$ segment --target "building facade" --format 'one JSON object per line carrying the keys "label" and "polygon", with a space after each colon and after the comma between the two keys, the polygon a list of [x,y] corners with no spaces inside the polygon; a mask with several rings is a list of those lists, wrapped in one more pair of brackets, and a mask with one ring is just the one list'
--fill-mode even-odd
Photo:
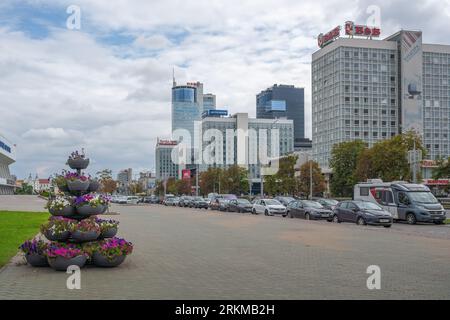
{"label": "building facade", "polygon": [[401,31],[383,40],[348,38],[338,38],[314,53],[312,59],[312,106],[313,156],[323,168],[328,169],[332,148],[337,143],[361,139],[371,146],[378,141],[389,138],[409,130],[414,130],[422,135],[430,159],[449,156],[450,104],[449,93],[450,83],[450,46],[432,45],[422,44],[422,33],[417,31]]}
{"label": "building facade", "polygon": [[[260,179],[261,165],[260,152],[264,153],[268,159],[288,154],[294,151],[294,127],[293,120],[283,119],[257,119],[249,118],[247,113],[239,113],[229,117],[207,117],[202,120],[201,131],[203,138],[203,146],[202,144],[203,155],[212,153],[213,157],[209,160],[203,157],[200,171],[205,171],[209,167],[214,167],[225,168],[237,164],[247,168],[249,172],[249,177],[252,183],[259,183]],[[278,136],[271,136],[274,129],[278,130]],[[260,150],[260,146],[265,146],[267,150]]]}
{"label": "building facade", "polygon": [[279,85],[275,84],[275,85],[259,93],[256,97],[256,114],[258,119],[269,119],[286,118],[294,121],[294,148],[298,150],[308,148],[312,148],[312,144],[310,140],[305,138],[305,127],[304,88],[298,88],[292,85]]}
{"label": "building facade", "polygon": [[213,110],[217,109],[216,108],[216,95],[209,93],[203,95],[203,112]]}
{"label": "building facade", "polygon": [[128,169],[121,170],[117,175],[117,191],[120,193],[127,193],[129,189],[130,184],[132,183],[133,177],[132,168],[128,168]]}
{"label": "building facade", "polygon": [[155,150],[155,156],[156,178],[158,180],[162,180],[167,179],[171,177],[179,179],[180,174],[180,166],[172,161],[172,151],[177,147],[178,143],[177,141],[169,140],[163,140],[158,138],[157,143]]}
{"label": "building facade", "polygon": [[194,121],[200,121],[203,110],[203,84],[199,82],[193,83],[188,83],[185,85],[176,85],[175,80],[172,89],[172,133],[176,130],[183,129],[187,130],[192,138],[194,134]]}
{"label": "building facade", "polygon": [[15,185],[15,181],[10,173],[9,166],[14,163],[16,158],[15,151],[15,146],[11,142],[1,135],[0,136],[0,195],[9,195],[14,193]]}

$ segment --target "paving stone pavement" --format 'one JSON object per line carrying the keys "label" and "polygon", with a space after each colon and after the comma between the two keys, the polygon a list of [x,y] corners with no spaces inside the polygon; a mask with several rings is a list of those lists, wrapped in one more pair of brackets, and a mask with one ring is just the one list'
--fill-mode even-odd
{"label": "paving stone pavement", "polygon": [[[68,274],[47,268],[37,268],[11,263],[0,271],[0,299],[450,299],[450,228],[446,226],[422,225],[412,226],[397,224],[390,229],[371,227],[360,227],[353,224],[335,224],[277,217],[258,216],[183,208],[164,207],[160,205],[128,206],[114,205],[113,210],[121,213],[113,218],[120,220],[119,235],[136,244],[134,252],[120,267],[112,269],[83,268],[81,272],[81,290],[67,290],[66,285]],[[368,290],[366,286],[367,277],[366,270],[369,265],[378,265],[381,269],[381,290]]]}

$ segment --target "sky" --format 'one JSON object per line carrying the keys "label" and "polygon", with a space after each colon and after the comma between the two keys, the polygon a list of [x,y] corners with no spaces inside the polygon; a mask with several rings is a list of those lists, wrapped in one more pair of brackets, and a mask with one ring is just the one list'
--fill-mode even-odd
{"label": "sky", "polygon": [[[318,49],[316,36],[350,20],[362,25],[372,21],[378,7],[383,39],[401,29],[422,30],[425,43],[450,44],[450,0],[409,1],[405,0],[376,1],[358,0],[248,0],[197,0],[193,1],[119,0],[35,0],[23,1],[1,0],[0,6],[0,133],[17,145],[16,156],[17,162],[10,167],[11,173],[23,179],[30,174],[45,177],[61,171],[70,152],[84,148],[91,159],[90,174],[108,168],[116,175],[120,169],[131,168],[136,172],[155,169],[154,152],[157,137],[170,138],[172,68],[178,83],[198,81],[204,83],[204,91],[217,94],[217,108],[227,107],[231,113],[246,112],[255,117],[255,94],[275,84],[289,84],[305,88],[306,136],[311,137],[311,55]],[[80,8],[80,29],[67,28],[66,22],[73,12],[66,9],[73,4]]]}

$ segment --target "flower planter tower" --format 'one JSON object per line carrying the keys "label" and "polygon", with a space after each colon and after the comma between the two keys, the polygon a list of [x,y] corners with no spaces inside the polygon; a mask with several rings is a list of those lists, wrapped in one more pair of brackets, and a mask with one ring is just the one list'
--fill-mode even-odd
{"label": "flower planter tower", "polygon": [[119,222],[112,220],[104,220],[96,217],[105,213],[109,204],[109,197],[97,193],[100,185],[97,181],[83,175],[81,171],[88,167],[89,159],[85,157],[83,153],[73,152],[67,161],[67,165],[76,172],[68,172],[56,178],[57,183],[60,193],[54,198],[49,200],[47,207],[52,216],[47,223],[41,226],[41,232],[49,241],[35,240],[25,242],[20,248],[24,252],[28,263],[33,266],[46,266],[43,260],[47,260],[49,266],[56,270],[65,271],[70,264],[82,267],[87,263],[102,267],[115,267],[119,265],[125,260],[126,256],[132,252],[133,246],[130,242],[115,237]]}

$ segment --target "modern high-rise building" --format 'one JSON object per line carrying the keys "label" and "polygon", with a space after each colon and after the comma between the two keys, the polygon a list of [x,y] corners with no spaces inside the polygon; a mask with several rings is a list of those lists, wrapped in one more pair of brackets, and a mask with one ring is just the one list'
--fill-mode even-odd
{"label": "modern high-rise building", "polygon": [[256,115],[258,119],[271,119],[284,118],[293,120],[294,126],[294,149],[300,149],[311,148],[311,141],[305,138],[305,119],[304,96],[304,88],[298,88],[292,85],[275,85],[263,91],[256,96]]}
{"label": "modern high-rise building", "polygon": [[175,81],[174,81],[172,89],[172,133],[178,129],[186,129],[191,135],[192,138],[194,134],[194,121],[200,121],[203,110],[203,84],[199,82],[193,83],[188,83],[185,85],[177,85]]}
{"label": "modern high-rise building", "polygon": [[9,141],[4,137],[0,134],[0,195],[12,194],[14,193],[15,183],[10,173],[9,166],[14,163],[16,158],[15,153],[15,146]]}
{"label": "modern high-rise building", "polygon": [[216,110],[216,95],[209,93],[203,95],[203,112],[207,112],[211,110]]}
{"label": "modern high-rise building", "polygon": [[176,163],[172,161],[172,153],[173,149],[177,147],[178,143],[177,141],[169,140],[163,140],[158,138],[157,143],[155,150],[156,179],[160,180],[169,178],[173,177],[178,179],[180,175],[180,166]]}
{"label": "modern high-rise building", "polygon": [[[213,167],[226,168],[232,165],[241,165],[245,167],[249,170],[249,177],[252,183],[260,184],[260,176],[261,163],[259,155],[262,151],[259,146],[264,146],[266,149],[265,153],[268,158],[276,158],[293,152],[294,148],[293,144],[294,130],[293,120],[283,119],[255,119],[249,118],[247,113],[238,113],[230,117],[205,117],[202,121],[202,125],[201,132],[204,138],[202,148],[203,154],[208,153],[207,149],[212,147],[216,143],[220,143],[219,147],[214,146],[214,157],[210,160],[203,158],[200,171],[207,170],[208,167]],[[277,129],[279,134],[277,139],[272,141],[272,131]],[[220,136],[215,136],[220,132]]]}
{"label": "modern high-rise building", "polygon": [[[364,26],[355,26],[351,21],[345,24],[345,32],[350,38],[340,38],[341,27],[336,28],[328,34],[319,36],[319,44],[322,48],[312,55],[312,102],[313,156],[323,168],[328,168],[333,145],[342,142],[360,139],[372,146],[376,142],[413,129],[421,134],[430,159],[449,156],[450,106],[450,46],[427,44],[422,44],[422,31],[401,31],[383,40],[373,40],[380,35],[381,29]],[[364,35],[365,38],[356,38]]]}

